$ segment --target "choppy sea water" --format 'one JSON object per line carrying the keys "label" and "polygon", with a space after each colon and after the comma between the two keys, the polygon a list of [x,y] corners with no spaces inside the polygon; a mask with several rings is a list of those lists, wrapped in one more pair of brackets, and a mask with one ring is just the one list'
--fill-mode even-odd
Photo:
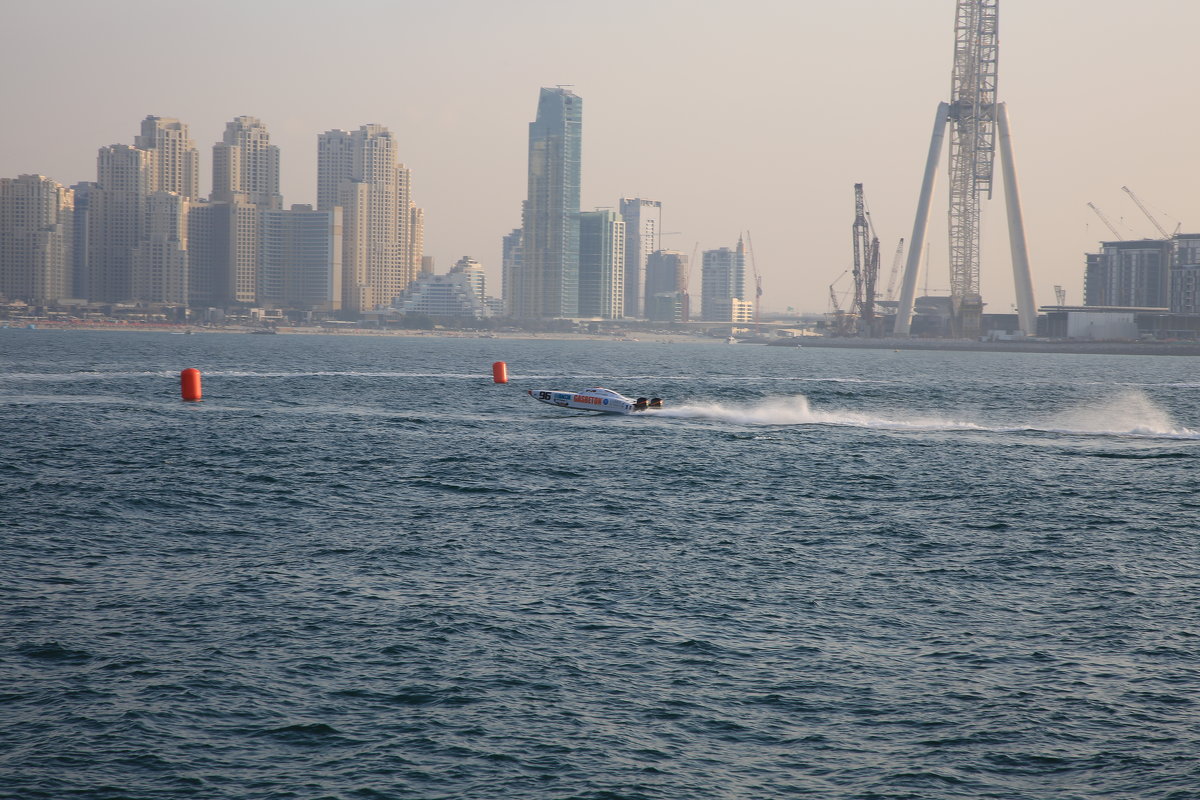
{"label": "choppy sea water", "polygon": [[[0,797],[33,800],[360,798],[608,800],[718,798],[1200,798],[1200,525],[1200,360],[1190,358],[822,350],[714,344],[90,333],[0,330]],[[663,414],[614,418],[536,404],[523,391],[594,386],[667,398]],[[180,402],[177,372],[187,366],[203,370],[205,401]],[[512,383],[492,385],[489,365],[507,360]]]}

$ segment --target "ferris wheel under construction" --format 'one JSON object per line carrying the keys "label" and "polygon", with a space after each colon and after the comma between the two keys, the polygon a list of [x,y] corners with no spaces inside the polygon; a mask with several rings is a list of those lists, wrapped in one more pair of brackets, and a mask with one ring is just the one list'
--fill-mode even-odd
{"label": "ferris wheel under construction", "polygon": [[938,105],[906,263],[893,334],[902,338],[909,336],[931,201],[946,128],[950,128],[949,181],[949,248],[953,337],[978,338],[981,329],[983,302],[980,292],[980,223],[981,199],[992,197],[994,165],[999,144],[1019,326],[1024,335],[1036,335],[1036,311],[1006,106],[997,102],[998,52],[998,0],[957,0],[955,27],[955,47],[951,99]]}

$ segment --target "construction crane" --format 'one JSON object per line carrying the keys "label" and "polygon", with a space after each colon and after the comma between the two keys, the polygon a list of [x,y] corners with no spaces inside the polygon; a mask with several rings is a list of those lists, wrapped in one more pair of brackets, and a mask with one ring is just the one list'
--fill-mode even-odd
{"label": "construction crane", "polygon": [[1121,190],[1127,193],[1142,212],[1147,217],[1157,230],[1163,239],[1169,239],[1171,236],[1150,213],[1133,191],[1126,186],[1122,186]]}
{"label": "construction crane", "polygon": [[875,289],[878,275],[879,253],[879,242],[873,231],[866,206],[862,184],[857,182],[854,186],[855,200],[855,217],[852,226],[854,294],[850,315],[858,320],[860,335],[866,337],[876,336]]}
{"label": "construction crane", "polygon": [[896,283],[900,268],[903,261],[905,238],[901,237],[895,252],[887,289],[886,300],[891,301],[895,301],[895,293]]}
{"label": "construction crane", "polygon": [[1099,208],[1092,203],[1088,201],[1087,206],[1092,209],[1099,218],[1111,232],[1118,241],[1124,241],[1124,239],[1108,218]]}
{"label": "construction crane", "polygon": [[696,260],[698,254],[699,242],[696,240],[688,264],[684,281],[682,294],[683,306],[682,321],[690,321],[692,312],[689,286],[692,273]]}
{"label": "construction crane", "polygon": [[864,261],[869,250],[869,225],[866,218],[863,184],[854,183],[855,215],[852,227],[853,260],[852,264],[853,292],[850,311],[855,317],[862,318],[865,305],[864,290],[865,279],[864,272]]}
{"label": "construction crane", "polygon": [[756,285],[756,302],[755,313],[756,335],[758,331],[759,309],[761,303],[761,298],[763,293],[761,276],[756,273],[755,277]]}
{"label": "construction crane", "polygon": [[[873,247],[876,249],[875,258],[876,272],[875,276],[877,282],[879,277],[878,270],[878,254],[879,240],[874,225],[871,213],[868,208],[865,212]],[[878,290],[871,292],[872,299],[878,300]]]}
{"label": "construction crane", "polygon": [[751,235],[748,229],[746,235],[747,247],[749,251],[756,292],[754,303],[754,314],[755,336],[757,337],[760,332],[760,316],[761,298],[763,293],[761,277],[757,269]]}
{"label": "construction crane", "polygon": [[869,301],[870,319],[863,329],[862,335],[878,339],[881,335],[881,319],[876,310],[877,291],[876,287],[879,273],[880,253],[880,243],[872,228],[871,244],[867,260],[868,266],[864,288],[865,296]]}
{"label": "construction crane", "polygon": [[846,311],[842,308],[836,288],[837,283],[844,278],[849,270],[842,272],[835,281],[829,285],[829,294],[831,310],[830,315],[834,336],[848,336],[853,332],[855,318],[853,314]]}

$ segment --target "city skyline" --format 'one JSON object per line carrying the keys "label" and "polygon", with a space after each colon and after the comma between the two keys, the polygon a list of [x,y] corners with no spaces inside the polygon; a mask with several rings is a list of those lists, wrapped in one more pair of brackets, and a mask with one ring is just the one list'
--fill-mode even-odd
{"label": "city skyline", "polygon": [[[308,3],[239,5],[239,26],[225,27],[220,2],[194,20],[181,10],[142,16],[146,3],[40,5],[14,2],[7,10],[15,28],[28,31],[0,56],[10,79],[0,92],[16,123],[0,134],[0,175],[42,174],[66,186],[94,178],[96,148],[128,140],[129,122],[151,114],[180,119],[203,156],[199,194],[210,192],[208,154],[229,120],[244,114],[263,120],[280,151],[283,203],[316,203],[315,138],[323,131],[373,121],[391,128],[426,212],[425,251],[445,265],[468,253],[483,263],[494,286],[500,283],[500,240],[516,226],[525,185],[525,136],[535,87],[571,82],[589,104],[580,207],[612,206],[621,197],[651,197],[664,203],[663,247],[689,253],[733,241],[739,230],[752,230],[766,309],[824,310],[829,287],[851,265],[852,184],[862,181],[885,254],[911,229],[931,105],[946,94],[952,47],[953,1],[916,5],[863,1],[831,7],[807,3],[616,3],[613,18],[599,23],[582,8],[529,1],[502,8],[462,0],[438,5],[356,3],[344,18],[329,20]],[[1129,184],[1167,229],[1200,230],[1188,185],[1190,109],[1178,99],[1179,79],[1189,76],[1187,31],[1200,9],[1177,0],[1149,0],[1132,16],[1114,2],[1061,1],[1049,6],[1003,5],[1000,96],[1010,105],[1037,304],[1053,304],[1052,286],[1064,285],[1070,302],[1081,302],[1085,255],[1112,236],[1085,204],[1093,200],[1129,238],[1156,236],[1153,226],[1119,190]],[[254,43],[264,70],[245,72],[231,59],[207,57],[186,78],[132,69],[172,51],[168,26],[183,23],[213,54]],[[1011,302],[1001,196],[985,204],[982,290],[990,311],[1006,311]],[[931,233],[929,289],[947,289],[945,236]],[[56,43],[61,63],[25,69],[47,40]],[[333,70],[327,65],[352,54],[365,62],[362,70]],[[702,52],[723,41],[726,57],[706,64]],[[1173,109],[1170,116],[1127,113],[1130,107]],[[385,48],[391,30],[407,31],[400,49]],[[369,13],[377,23],[364,30],[360,19]],[[639,26],[620,24],[636,11]]]}

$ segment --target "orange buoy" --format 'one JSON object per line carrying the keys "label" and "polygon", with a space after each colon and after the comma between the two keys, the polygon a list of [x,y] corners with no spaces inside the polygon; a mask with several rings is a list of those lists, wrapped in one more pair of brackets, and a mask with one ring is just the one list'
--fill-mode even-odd
{"label": "orange buoy", "polygon": [[202,398],[201,381],[201,375],[200,371],[194,368],[189,368],[181,371],[181,391],[182,399],[186,401],[200,401]]}
{"label": "orange buoy", "polygon": [[492,368],[494,384],[504,384],[508,382],[507,367],[506,363],[502,361],[493,362]]}

